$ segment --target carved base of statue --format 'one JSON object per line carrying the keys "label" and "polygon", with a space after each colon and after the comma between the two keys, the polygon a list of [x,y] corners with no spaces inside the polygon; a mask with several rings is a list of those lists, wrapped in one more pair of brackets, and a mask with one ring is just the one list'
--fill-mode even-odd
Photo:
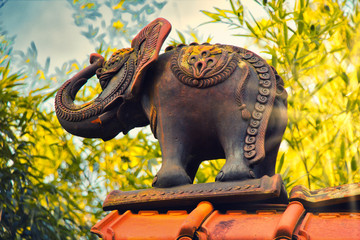
{"label": "carved base of statue", "polygon": [[202,201],[208,201],[215,205],[219,204],[228,206],[232,205],[233,207],[254,204],[266,203],[287,204],[288,200],[287,193],[285,189],[280,175],[278,174],[271,177],[265,176],[259,179],[252,179],[240,181],[228,182],[220,182],[197,184],[192,184],[169,188],[155,188],[124,192],[119,190],[112,191],[107,197],[103,205],[104,211],[113,210],[125,211],[128,210],[134,211],[150,209],[154,210],[179,209],[189,209],[193,208]]}

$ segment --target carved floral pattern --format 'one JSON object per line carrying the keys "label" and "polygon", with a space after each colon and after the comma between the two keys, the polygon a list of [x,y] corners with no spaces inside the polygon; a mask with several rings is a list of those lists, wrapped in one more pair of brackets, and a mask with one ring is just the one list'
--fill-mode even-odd
{"label": "carved floral pattern", "polygon": [[217,45],[209,45],[205,44],[201,45],[194,44],[190,46],[180,46],[176,48],[176,52],[171,59],[171,68],[176,77],[183,83],[192,87],[204,88],[213,86],[226,80],[233,72],[236,68],[238,60],[238,55],[232,52],[228,52]]}

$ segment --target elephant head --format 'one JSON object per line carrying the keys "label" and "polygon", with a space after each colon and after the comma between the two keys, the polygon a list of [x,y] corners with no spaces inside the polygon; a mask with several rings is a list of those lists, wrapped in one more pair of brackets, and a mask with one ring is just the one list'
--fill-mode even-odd
{"label": "elephant head", "polygon": [[[101,138],[104,140],[108,140],[114,137],[120,132],[126,133],[133,128],[147,125],[149,123],[139,102],[139,93],[142,80],[147,69],[158,57],[160,49],[171,29],[170,23],[166,19],[158,18],[142,29],[139,33],[132,41],[131,48],[120,49],[113,54],[108,61],[104,61],[104,58],[98,54],[92,54],[90,57],[90,65],[81,71],[62,85],[57,93],[55,100],[55,110],[60,123],[68,132],[78,136],[90,138]],[[95,74],[99,79],[102,91],[97,98],[90,102],[80,105],[74,103],[75,97],[80,88]]]}

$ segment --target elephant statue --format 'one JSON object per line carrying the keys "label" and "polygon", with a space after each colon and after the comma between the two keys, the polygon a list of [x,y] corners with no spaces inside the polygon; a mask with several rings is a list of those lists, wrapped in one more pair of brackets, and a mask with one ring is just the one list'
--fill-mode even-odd
{"label": "elephant statue", "polygon": [[[164,54],[159,55],[160,49],[171,29],[170,23],[162,18],[158,18],[143,28],[132,41],[131,48],[117,50],[106,62],[100,54],[90,54],[90,65],[63,84],[57,92],[55,100],[55,110],[60,123],[67,131],[75,135],[87,138],[101,138],[105,141],[113,138],[120,132],[126,133],[133,128],[150,125],[153,134],[159,141],[162,153],[162,165],[153,181],[153,186],[164,188],[188,184],[192,183],[200,163],[205,160],[225,158],[226,162],[216,177],[216,181],[235,181],[274,175],[277,154],[281,140],[287,124],[287,96],[283,81],[274,68],[263,59],[251,51],[235,46],[208,43],[172,46],[167,47]],[[79,89],[96,73],[103,91],[91,102],[81,105],[74,104],[75,97]]]}

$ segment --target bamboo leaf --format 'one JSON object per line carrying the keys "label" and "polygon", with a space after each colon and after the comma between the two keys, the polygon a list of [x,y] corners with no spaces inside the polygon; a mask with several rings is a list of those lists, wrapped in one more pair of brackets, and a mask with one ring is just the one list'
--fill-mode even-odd
{"label": "bamboo leaf", "polygon": [[201,10],[202,14],[203,13],[214,20],[213,22],[217,22],[222,20],[221,19],[219,16],[221,15],[214,13],[212,13],[207,11]]}
{"label": "bamboo leaf", "polygon": [[251,25],[247,22],[244,23],[248,26],[247,27],[251,32],[254,36],[258,38],[258,35],[257,34]]}
{"label": "bamboo leaf", "polygon": [[179,31],[177,29],[177,33],[180,40],[184,45],[186,42],[184,35]]}

